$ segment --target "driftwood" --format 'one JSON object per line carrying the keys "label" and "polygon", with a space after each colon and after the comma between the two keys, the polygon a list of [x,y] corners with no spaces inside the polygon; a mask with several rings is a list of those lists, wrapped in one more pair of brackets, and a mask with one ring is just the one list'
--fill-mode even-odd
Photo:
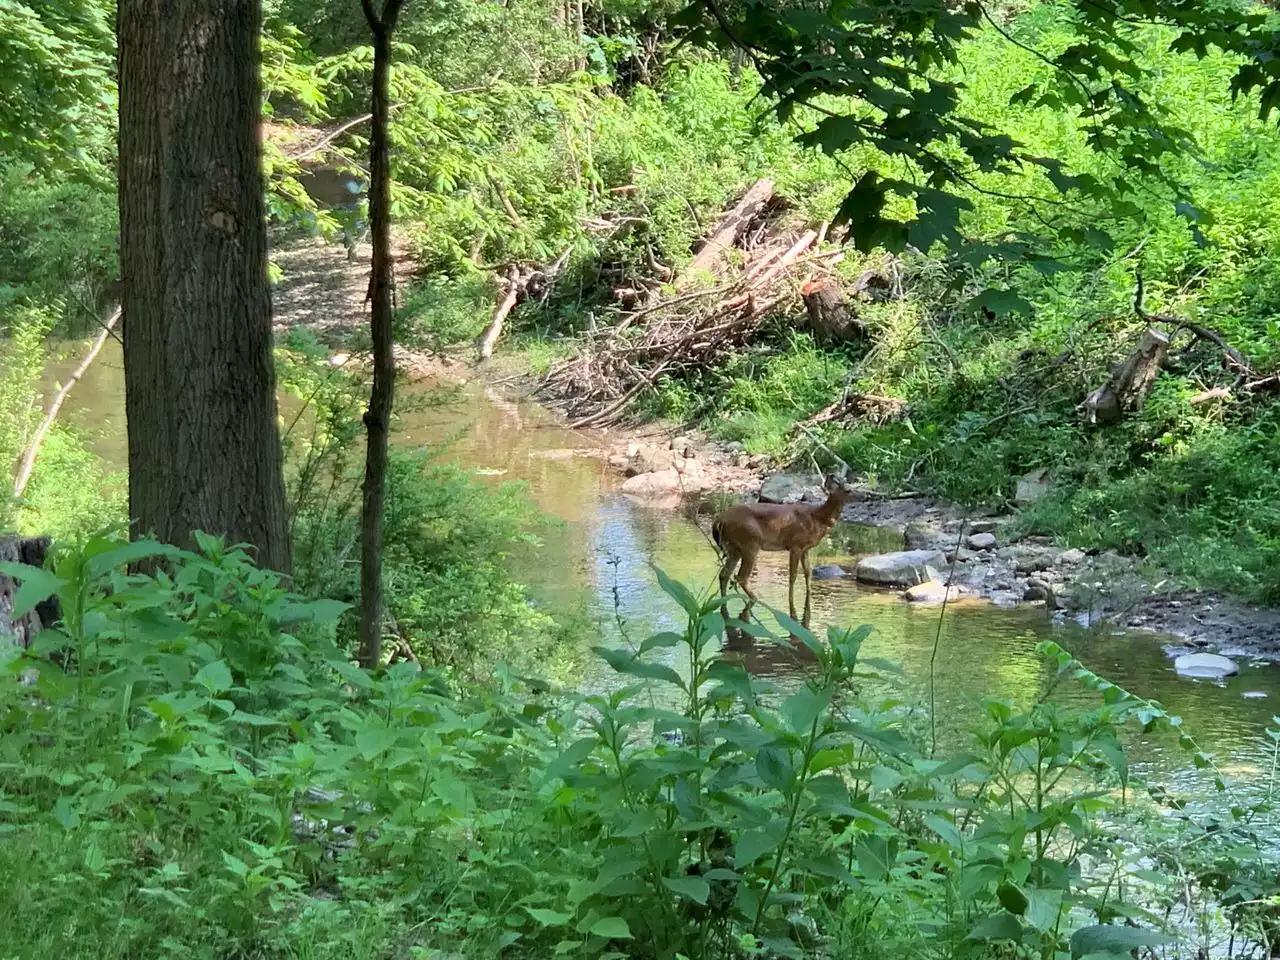
{"label": "driftwood", "polygon": [[1089,394],[1081,405],[1090,424],[1110,424],[1118,422],[1126,413],[1140,410],[1153,385],[1167,354],[1170,341],[1169,335],[1151,326],[1144,332],[1136,349],[1121,363],[1114,367],[1108,380]]}
{"label": "driftwood", "polygon": [[[43,627],[51,625],[61,618],[57,597],[48,598],[40,603],[31,611],[15,619],[13,615],[14,603],[19,586],[17,582],[6,574],[0,572],[0,641],[10,640],[25,650]],[[20,563],[36,567],[44,564],[51,542],[48,537],[26,538],[15,536],[0,536],[0,563]]]}
{"label": "driftwood", "polygon": [[38,453],[64,402],[72,389],[94,361],[122,315],[122,310],[118,307],[105,323],[82,360],[68,380],[59,390],[33,435],[22,459],[14,481],[13,496],[18,499],[22,496],[33,472]]}
{"label": "driftwood", "polygon": [[[572,427],[604,427],[622,420],[633,403],[662,377],[710,367],[754,340],[770,315],[779,310],[794,310],[812,299],[821,324],[833,335],[848,337],[857,327],[858,320],[831,269],[844,256],[839,248],[824,248],[827,224],[809,230],[778,215],[784,206],[775,195],[772,181],[762,180],[753,185],[710,227],[687,272],[675,277],[674,289],[648,286],[642,277],[615,288],[616,323],[601,329],[593,324],[575,356],[552,366],[539,391],[545,401],[565,409]],[[699,287],[692,282],[710,271],[715,282]]]}
{"label": "driftwood", "polygon": [[509,265],[501,285],[502,295],[487,326],[478,340],[478,353],[481,360],[489,359],[503,331],[506,320],[512,309],[526,297],[532,296],[544,299],[548,295],[551,283],[566,263],[573,247],[569,245],[553,263],[545,267],[532,267],[514,263]]}
{"label": "driftwood", "polygon": [[756,220],[773,198],[775,186],[773,180],[761,179],[751,186],[734,207],[724,214],[707,235],[703,244],[696,252],[685,276],[695,277],[699,271],[713,271],[721,262],[728,251],[739,245],[748,229]]}

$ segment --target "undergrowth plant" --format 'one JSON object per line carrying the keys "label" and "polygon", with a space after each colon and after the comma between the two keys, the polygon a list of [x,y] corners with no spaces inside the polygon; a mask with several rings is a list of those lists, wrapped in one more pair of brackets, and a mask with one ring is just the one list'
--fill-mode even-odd
{"label": "undergrowth plant", "polygon": [[[831,630],[825,642],[781,616],[790,639],[721,618],[718,596],[703,601],[659,572],[660,584],[687,615],[683,632],[653,635],[635,650],[599,649],[623,684],[614,690],[573,696],[503,670],[460,697],[440,673],[403,662],[370,674],[354,665],[336,641],[340,602],[301,599],[238,550],[201,534],[194,552],[107,535],[56,548],[45,570],[6,564],[4,572],[19,579],[18,612],[55,592],[63,619],[25,651],[8,648],[0,691],[0,898],[5,957],[436,957],[442,949],[466,956],[723,957],[1104,957],[1153,948],[1162,957],[1190,956],[1193,939],[1158,912],[1175,887],[1125,823],[1136,790],[1116,733],[1125,722],[1180,724],[1160,708],[1092,675],[1058,647],[1043,648],[1059,678],[1096,689],[1100,705],[1082,713],[992,700],[970,752],[938,757],[904,723],[896,702],[868,702],[858,688],[886,665],[860,656],[867,630]],[[719,653],[726,631],[794,649],[813,664],[801,685],[778,690]],[[1266,858],[1256,851],[1250,862],[1233,859],[1234,903],[1266,901]],[[1238,810],[1240,828],[1261,829],[1262,804]],[[1270,915],[1240,906],[1253,931]],[[142,560],[159,566],[154,575],[128,572]]]}

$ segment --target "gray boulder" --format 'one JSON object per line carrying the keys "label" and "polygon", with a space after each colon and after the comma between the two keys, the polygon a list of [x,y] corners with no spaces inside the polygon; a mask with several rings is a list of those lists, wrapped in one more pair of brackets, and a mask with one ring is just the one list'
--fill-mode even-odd
{"label": "gray boulder", "polygon": [[814,579],[823,580],[831,580],[844,578],[848,576],[848,572],[842,566],[831,564],[822,564],[812,568],[811,574]]}
{"label": "gray boulder", "polygon": [[855,574],[858,580],[865,583],[885,586],[908,587],[926,583],[931,579],[929,567],[941,568],[946,565],[945,555],[939,550],[910,550],[865,557],[857,565]]}
{"label": "gray boulder", "polygon": [[983,551],[994,549],[997,542],[996,537],[991,532],[982,532],[970,535],[966,541],[967,546],[972,550]]}
{"label": "gray boulder", "polygon": [[1028,473],[1018,480],[1014,499],[1018,504],[1030,504],[1040,499],[1049,491],[1051,484],[1048,478],[1048,470],[1041,468]]}
{"label": "gray boulder", "polygon": [[761,502],[784,504],[799,502],[805,498],[806,493],[819,491],[819,498],[823,499],[821,492],[823,485],[823,478],[816,474],[775,474],[765,480],[760,491],[759,498]]}
{"label": "gray boulder", "polygon": [[1198,653],[1179,656],[1174,660],[1174,669],[1180,676],[1195,679],[1222,679],[1239,673],[1238,668],[1234,660],[1215,654]]}

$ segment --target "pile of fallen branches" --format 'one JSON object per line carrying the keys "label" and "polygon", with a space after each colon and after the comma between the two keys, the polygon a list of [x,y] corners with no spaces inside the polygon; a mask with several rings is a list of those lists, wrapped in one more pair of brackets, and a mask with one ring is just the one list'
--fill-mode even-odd
{"label": "pile of fallen branches", "polygon": [[811,318],[817,312],[848,328],[855,327],[854,313],[845,303],[830,269],[843,257],[839,248],[824,249],[826,224],[815,228],[786,228],[777,217],[772,182],[764,179],[756,184],[712,227],[689,267],[674,283],[669,294],[646,297],[625,305],[616,323],[586,341],[577,355],[551,368],[542,387],[543,397],[567,410],[573,426],[606,426],[622,420],[630,404],[663,375],[713,364],[751,340],[771,313],[805,303]]}

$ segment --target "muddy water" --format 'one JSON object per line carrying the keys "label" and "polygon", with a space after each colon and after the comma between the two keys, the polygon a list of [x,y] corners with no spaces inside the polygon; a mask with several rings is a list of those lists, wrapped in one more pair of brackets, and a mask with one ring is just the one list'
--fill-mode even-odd
{"label": "muddy water", "polygon": [[[1042,608],[1005,608],[969,601],[950,605],[941,619],[938,608],[907,605],[898,595],[842,581],[814,581],[813,622],[819,635],[830,625],[873,625],[863,654],[899,663],[902,675],[896,686],[873,687],[869,693],[898,696],[907,706],[927,706],[932,685],[941,745],[960,747],[982,716],[982,697],[1003,697],[1025,706],[1046,695],[1063,704],[1092,705],[1093,699],[1067,682],[1053,687],[1052,675],[1034,649],[1041,639],[1056,639],[1097,672],[1140,695],[1153,698],[1184,717],[1187,731],[1216,754],[1223,769],[1262,789],[1270,763],[1263,730],[1280,707],[1280,667],[1241,663],[1242,674],[1222,684],[1178,679],[1156,636],[1052,626]],[[487,482],[522,481],[534,503],[555,521],[542,531],[542,546],[516,557],[519,575],[550,610],[579,610],[597,622],[596,635],[603,644],[637,643],[654,631],[681,627],[677,607],[658,589],[650,563],[699,592],[713,585],[717,559],[693,508],[682,511],[649,509],[617,493],[618,479],[599,457],[584,454],[600,447],[600,437],[566,431],[536,404],[505,402],[478,382],[462,386],[453,406],[406,412],[394,429],[394,442],[408,446],[447,445],[448,453]],[[63,416],[86,433],[92,448],[116,467],[125,465],[122,363],[117,347],[107,350],[72,394]],[[1186,759],[1167,736],[1134,734],[1130,744],[1135,770],[1153,772],[1174,786],[1195,789]],[[861,554],[899,548],[897,537],[882,530],[844,526],[815,551],[814,561],[852,565]],[[786,686],[802,682],[805,667],[773,647],[759,645],[738,655],[753,672]],[[786,560],[782,555],[764,555],[754,581],[764,603],[786,608]],[[584,655],[574,676],[562,678],[584,690],[607,689],[618,682],[605,665]],[[684,675],[687,668],[673,656],[669,664]],[[403,391],[408,397],[428,386],[420,383]],[[1267,699],[1245,699],[1245,692],[1267,693]]]}

